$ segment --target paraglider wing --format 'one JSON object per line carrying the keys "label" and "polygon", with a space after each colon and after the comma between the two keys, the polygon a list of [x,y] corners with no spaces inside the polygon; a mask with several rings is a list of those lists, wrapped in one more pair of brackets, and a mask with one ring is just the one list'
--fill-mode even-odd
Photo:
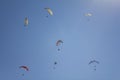
{"label": "paraglider wing", "polygon": [[29,71],[29,68],[26,66],[20,66],[20,68],[22,68],[26,70],[27,71]]}
{"label": "paraglider wing", "polygon": [[28,18],[26,17],[24,21],[24,26],[27,26],[28,24]]}
{"label": "paraglider wing", "polygon": [[99,63],[99,61],[93,60],[89,62],[89,64],[94,63],[100,64]]}
{"label": "paraglider wing", "polygon": [[57,46],[61,45],[59,44],[64,42],[62,40],[58,40],[56,43],[56,47]]}
{"label": "paraglider wing", "polygon": [[92,14],[90,13],[86,13],[85,16],[92,16]]}
{"label": "paraglider wing", "polygon": [[51,9],[49,8],[45,8],[50,15],[53,15],[53,13]]}

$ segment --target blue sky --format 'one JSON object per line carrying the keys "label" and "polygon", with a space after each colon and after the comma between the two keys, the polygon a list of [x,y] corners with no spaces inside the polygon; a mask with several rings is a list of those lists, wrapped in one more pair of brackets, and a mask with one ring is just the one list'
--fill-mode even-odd
{"label": "blue sky", "polygon": [[[1,66],[0,71],[0,80],[116,80],[120,79],[120,68],[119,70],[120,64],[119,65],[120,56],[120,28],[120,5],[120,0],[18,0],[9,0],[11,1],[4,0],[0,0],[0,28],[0,62]],[[93,59],[96,59],[101,63],[97,65],[97,70],[93,72],[93,67],[87,64]],[[64,41],[60,51],[57,52],[56,41],[60,39]],[[29,67],[30,71],[27,72],[18,68],[22,65],[25,65]],[[52,9],[54,15],[50,16],[44,8],[48,7]],[[29,23],[28,27],[24,27],[24,18],[28,16]],[[92,16],[85,16],[85,13],[92,13]],[[57,63],[57,65],[54,65],[55,60]],[[20,75],[24,73],[24,77]],[[52,68],[55,67],[55,69]]]}

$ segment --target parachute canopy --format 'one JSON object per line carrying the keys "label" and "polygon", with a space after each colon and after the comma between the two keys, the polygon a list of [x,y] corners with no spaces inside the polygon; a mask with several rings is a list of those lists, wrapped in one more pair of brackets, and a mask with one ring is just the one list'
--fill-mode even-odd
{"label": "parachute canopy", "polygon": [[95,63],[99,64],[99,61],[93,60],[88,63],[90,64]]}
{"label": "parachute canopy", "polygon": [[27,71],[29,71],[29,68],[26,66],[21,66],[18,68],[22,68],[26,70]]}
{"label": "parachute canopy", "polygon": [[25,17],[24,24],[24,26],[28,26],[28,19],[29,18]]}
{"label": "parachute canopy", "polygon": [[56,43],[56,46],[58,46],[62,43],[64,42],[62,40],[58,40]]}
{"label": "parachute canopy", "polygon": [[47,10],[47,11],[52,17],[53,13],[52,10],[49,8],[45,8],[43,9]]}
{"label": "parachute canopy", "polygon": [[92,16],[92,14],[90,13],[86,13],[85,16]]}

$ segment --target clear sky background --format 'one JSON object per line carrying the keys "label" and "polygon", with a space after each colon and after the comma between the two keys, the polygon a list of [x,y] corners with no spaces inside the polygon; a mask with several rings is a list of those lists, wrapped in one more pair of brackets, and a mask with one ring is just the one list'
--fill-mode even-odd
{"label": "clear sky background", "polygon": [[[120,20],[120,0],[0,0],[0,80],[119,80],[120,78]],[[92,66],[88,65],[89,62],[94,59],[100,62],[100,64],[96,65],[97,67],[96,71],[94,71]],[[60,39],[64,41],[60,51],[57,52],[56,41]],[[25,71],[18,68],[22,65],[25,65],[29,67],[30,71]],[[54,16],[49,15],[45,9],[44,8],[48,7],[52,9]],[[24,18],[28,16],[29,23],[28,27],[24,27]],[[85,16],[85,13],[92,13],[92,16]],[[54,65],[55,60],[57,63],[57,65]],[[20,75],[24,73],[24,76]],[[52,68],[55,67],[55,69]]]}

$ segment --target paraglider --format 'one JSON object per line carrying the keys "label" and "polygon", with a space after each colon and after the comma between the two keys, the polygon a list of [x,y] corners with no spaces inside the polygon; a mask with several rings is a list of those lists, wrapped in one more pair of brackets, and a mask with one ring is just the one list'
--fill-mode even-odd
{"label": "paraglider", "polygon": [[[48,13],[52,16],[53,16],[53,11],[49,8],[45,8],[43,9],[47,10]],[[48,17],[47,15],[46,17]]]}
{"label": "paraglider", "polygon": [[24,24],[24,26],[28,26],[28,19],[29,18],[25,17]]}
{"label": "paraglider", "polygon": [[[21,66],[18,68],[25,70],[25,71],[29,71],[29,68],[26,66]],[[24,73],[20,74],[23,76],[24,76]]]}
{"label": "paraglider", "polygon": [[59,40],[56,42],[56,46],[58,46],[58,51],[60,51],[60,50],[59,46],[64,42],[61,40]]}
{"label": "paraglider", "polygon": [[96,60],[91,60],[88,64],[93,66],[95,68],[92,70],[96,71],[96,64],[99,64],[100,62]]}
{"label": "paraglider", "polygon": [[[85,13],[85,15],[86,17],[90,17],[92,16],[92,13]],[[89,21],[91,20],[88,18],[88,22]]]}
{"label": "paraglider", "polygon": [[58,64],[56,63],[58,62],[54,62],[54,65]]}
{"label": "paraglider", "polygon": [[53,69],[56,69],[57,62],[55,60]]}

